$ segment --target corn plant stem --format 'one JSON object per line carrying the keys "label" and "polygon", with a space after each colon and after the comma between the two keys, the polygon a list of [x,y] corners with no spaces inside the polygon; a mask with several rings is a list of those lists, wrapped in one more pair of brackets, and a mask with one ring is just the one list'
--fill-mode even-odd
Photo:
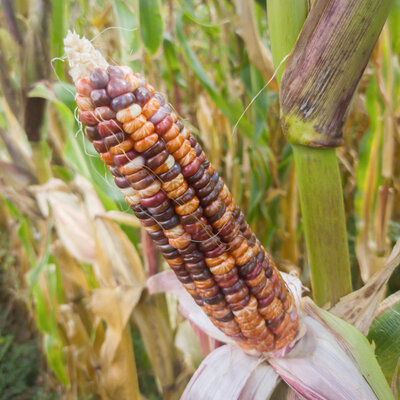
{"label": "corn plant stem", "polygon": [[311,282],[314,300],[321,306],[329,302],[334,305],[343,296],[352,291],[349,256],[341,180],[335,149],[317,149],[300,145],[293,145],[293,150],[298,177],[298,183],[306,244],[311,275]]}
{"label": "corn plant stem", "polygon": [[[308,13],[308,7],[307,0],[267,0],[268,25],[271,45],[271,49],[275,68],[277,68],[281,62],[291,51],[295,43]],[[282,64],[276,74],[279,85],[280,83],[284,67]]]}

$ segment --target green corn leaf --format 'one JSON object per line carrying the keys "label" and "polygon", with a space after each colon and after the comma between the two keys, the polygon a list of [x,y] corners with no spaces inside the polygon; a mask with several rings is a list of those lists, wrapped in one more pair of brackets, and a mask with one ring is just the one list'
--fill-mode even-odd
{"label": "green corn leaf", "polygon": [[[53,57],[62,57],[64,50],[63,40],[65,36],[66,32],[66,28],[65,24],[67,11],[68,2],[56,0],[52,0],[51,3],[52,10],[51,19],[51,48]],[[52,61],[54,71],[59,79],[64,79],[64,64],[60,59]]]}
{"label": "green corn leaf", "polygon": [[48,361],[51,367],[59,380],[63,385],[67,386],[69,382],[67,372],[65,367],[66,363],[63,345],[60,339],[52,337],[53,336],[46,335],[44,339],[44,345]]}
{"label": "green corn leaf", "polygon": [[118,30],[120,36],[121,50],[121,62],[126,65],[130,65],[135,71],[140,71],[140,65],[139,61],[129,61],[126,56],[132,54],[139,50],[140,46],[136,16],[132,10],[128,7],[127,3],[121,0],[115,0],[113,3],[113,7],[117,22],[118,27],[122,29]]}
{"label": "green corn leaf", "polygon": [[391,383],[400,358],[400,302],[397,303],[379,315],[372,324],[368,334],[368,339],[374,344],[376,356],[385,376],[389,383]]}
{"label": "green corn leaf", "polygon": [[187,39],[187,35],[184,32],[182,20],[182,15],[177,15],[176,26],[175,26],[177,38],[182,47],[182,50],[188,62],[190,67],[205,90],[221,111],[230,121],[233,126],[238,123],[238,127],[242,133],[250,137],[252,136],[253,131],[253,127],[244,115],[242,118],[240,118],[243,111],[243,103],[238,99],[236,99],[235,103],[228,102],[220,93],[207,74],[189,43]]}
{"label": "green corn leaf", "polygon": [[140,27],[141,37],[144,45],[148,52],[153,55],[156,53],[162,43],[164,26],[163,28],[163,20],[161,14],[161,8],[159,0],[139,0],[139,7]]}

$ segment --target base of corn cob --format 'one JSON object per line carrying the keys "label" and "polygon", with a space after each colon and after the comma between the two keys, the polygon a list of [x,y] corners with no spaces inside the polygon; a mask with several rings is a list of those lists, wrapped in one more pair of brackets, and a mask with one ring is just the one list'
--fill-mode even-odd
{"label": "base of corn cob", "polygon": [[77,92],[76,101],[81,122],[86,126],[85,134],[108,167],[129,205],[185,288],[218,328],[231,337],[247,352],[268,353],[282,348],[292,342],[297,333],[298,317],[292,296],[270,257],[250,229],[227,187],[205,155],[199,143],[172,111],[162,96],[153,89],[140,74],[135,73],[128,67],[110,66],[88,40],[70,32],[64,42]]}

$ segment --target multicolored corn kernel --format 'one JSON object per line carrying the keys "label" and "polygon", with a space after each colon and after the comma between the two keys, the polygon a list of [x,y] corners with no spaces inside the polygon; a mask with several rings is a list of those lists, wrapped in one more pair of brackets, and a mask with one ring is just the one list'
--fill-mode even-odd
{"label": "multicolored corn kernel", "polygon": [[116,183],[133,211],[183,285],[216,326],[229,336],[233,337],[245,351],[269,352],[283,347],[293,340],[297,331],[298,319],[292,296],[271,259],[253,233],[227,187],[210,162],[199,144],[165,102],[164,98],[145,82],[142,76],[134,73],[127,67],[110,66],[106,69],[96,67],[87,76],[77,80],[76,87],[78,94],[76,98],[81,120],[87,126],[85,130],[86,135],[107,165]]}

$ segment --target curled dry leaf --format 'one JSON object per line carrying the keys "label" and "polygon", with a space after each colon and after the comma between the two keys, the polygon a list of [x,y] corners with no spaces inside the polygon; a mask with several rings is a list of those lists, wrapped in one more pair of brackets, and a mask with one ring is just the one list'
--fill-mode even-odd
{"label": "curled dry leaf", "polygon": [[395,269],[400,263],[400,238],[393,249],[391,254],[388,258],[382,269],[373,275],[365,285],[360,289],[342,298],[330,311],[339,316],[352,324],[363,333],[366,334],[374,318],[379,305],[385,294],[387,282]]}
{"label": "curled dry leaf", "polygon": [[132,319],[137,329],[140,333],[142,339],[147,353],[151,362],[155,375],[158,378],[163,389],[164,394],[170,390],[171,394],[178,391],[177,385],[178,383],[176,377],[178,371],[174,371],[179,364],[176,355],[176,351],[173,346],[173,340],[171,332],[164,317],[160,312],[150,301],[145,302],[141,302],[133,311]]}
{"label": "curled dry leaf", "polygon": [[73,395],[78,396],[78,388],[80,388],[80,392],[95,392],[98,385],[95,368],[98,364],[98,360],[96,356],[86,329],[79,315],[74,311],[74,307],[70,304],[64,304],[59,306],[60,316],[60,323],[64,328],[65,338],[67,343],[65,347],[67,355],[67,361],[68,375],[75,378],[71,380],[71,387],[67,390]]}
{"label": "curled dry leaf", "polygon": [[126,225],[132,226],[133,227],[140,228],[141,226],[140,222],[136,216],[119,211],[115,210],[111,210],[111,211],[106,212],[103,214],[99,214],[98,217]]}
{"label": "curled dry leaf", "polygon": [[95,315],[106,323],[107,327],[104,341],[101,346],[99,364],[100,362],[100,378],[110,398],[133,399],[137,399],[139,391],[138,386],[136,369],[128,323],[131,314],[140,297],[141,292],[141,288],[127,288],[119,287],[117,288],[101,288],[94,291],[91,301],[91,309]]}
{"label": "curled dry leaf", "polygon": [[[121,284],[135,287],[138,286],[143,287],[145,280],[145,275],[140,258],[135,248],[126,235],[118,225],[113,222],[97,217],[95,222],[96,232],[96,239],[97,249],[105,256],[113,275],[116,284]],[[97,257],[98,263],[101,263],[100,257]]]}
{"label": "curled dry leaf", "polygon": [[251,62],[260,72],[266,82],[270,81],[269,87],[275,91],[279,91],[279,87],[275,78],[271,80],[275,72],[271,53],[262,42],[259,35],[254,10],[254,2],[250,0],[243,0],[245,1],[236,0],[235,5],[236,9],[238,33],[242,38],[245,43],[248,54]]}
{"label": "curled dry leaf", "polygon": [[395,305],[399,303],[400,303],[400,290],[399,290],[383,300],[380,304],[375,314],[375,318],[379,317],[382,313],[393,307]]}
{"label": "curled dry leaf", "polygon": [[94,233],[92,223],[82,204],[77,196],[69,192],[68,186],[59,180],[52,179],[45,184],[32,189],[36,195],[37,201],[43,215],[47,217],[49,213],[47,204],[49,204],[53,213],[55,226],[59,237],[61,241],[66,248],[77,260],[90,263],[95,262],[95,248],[93,238]]}

